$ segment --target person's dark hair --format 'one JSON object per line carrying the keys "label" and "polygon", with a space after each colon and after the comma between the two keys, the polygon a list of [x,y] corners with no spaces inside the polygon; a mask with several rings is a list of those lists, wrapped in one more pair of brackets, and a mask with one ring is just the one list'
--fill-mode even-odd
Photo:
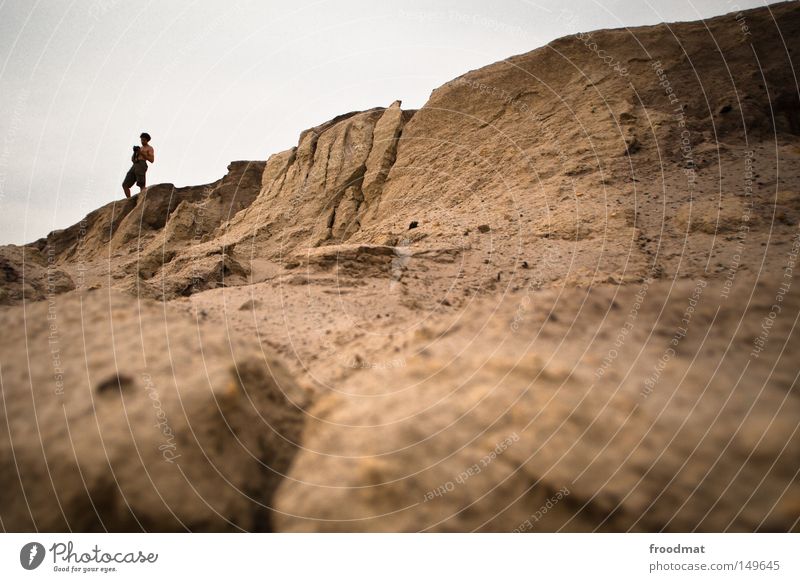
{"label": "person's dark hair", "polygon": [[140,135],[140,138],[144,138],[148,140],[149,141],[151,140],[151,136],[148,133],[144,132]]}

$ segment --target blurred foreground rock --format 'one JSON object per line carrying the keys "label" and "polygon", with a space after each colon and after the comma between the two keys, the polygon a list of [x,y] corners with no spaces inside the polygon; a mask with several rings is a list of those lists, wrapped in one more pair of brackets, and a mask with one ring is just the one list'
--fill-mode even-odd
{"label": "blurred foreground rock", "polygon": [[305,395],[277,360],[215,328],[150,301],[132,302],[128,296],[99,291],[83,296],[62,297],[27,307],[23,325],[18,325],[20,307],[0,313],[0,350],[3,354],[0,447],[0,518],[7,531],[174,531],[269,530],[271,518],[269,506],[272,493],[292,459]]}

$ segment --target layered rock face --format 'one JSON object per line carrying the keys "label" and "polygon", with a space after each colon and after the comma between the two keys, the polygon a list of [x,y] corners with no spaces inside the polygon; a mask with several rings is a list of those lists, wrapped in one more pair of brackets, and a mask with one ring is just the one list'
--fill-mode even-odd
{"label": "layered rock face", "polygon": [[[400,103],[346,114],[301,133],[296,147],[259,162],[234,162],[220,182],[196,187],[152,186],[144,196],[108,204],[78,224],[27,246],[0,248],[0,316],[8,334],[0,342],[3,418],[0,461],[5,465],[0,521],[6,529],[96,530],[463,531],[797,531],[800,512],[796,321],[800,315],[796,274],[800,243],[800,101],[792,55],[799,53],[800,7],[791,2],[699,22],[581,33],[466,74],[434,90],[424,108],[407,112]],[[165,443],[161,411],[174,436]],[[61,352],[51,352],[52,324]],[[164,458],[179,448],[181,459]]]}
{"label": "layered rock face", "polygon": [[267,163],[258,200],[246,211],[235,217],[226,231],[223,241],[250,244],[254,253],[276,257],[294,250],[346,241],[361,228],[362,221],[377,208],[385,182],[393,164],[404,125],[414,112],[401,111],[400,102],[395,102],[390,107],[346,114],[302,133],[296,148],[271,156]]}

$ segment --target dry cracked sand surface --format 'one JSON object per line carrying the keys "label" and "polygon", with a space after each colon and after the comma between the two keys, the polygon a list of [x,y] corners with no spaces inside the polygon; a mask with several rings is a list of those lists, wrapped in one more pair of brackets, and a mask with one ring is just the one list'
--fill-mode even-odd
{"label": "dry cracked sand surface", "polygon": [[793,61],[800,53],[800,4],[788,2],[742,13],[748,30],[732,15],[696,22],[577,34],[466,74],[434,90],[423,109],[408,111],[399,104],[346,114],[301,133],[296,147],[261,161],[234,161],[218,183],[194,187],[153,186],[143,195],[107,204],[77,224],[28,245],[0,247],[0,417],[0,523],[4,531],[797,531],[800,518],[800,413],[797,321],[800,316],[800,95]]}

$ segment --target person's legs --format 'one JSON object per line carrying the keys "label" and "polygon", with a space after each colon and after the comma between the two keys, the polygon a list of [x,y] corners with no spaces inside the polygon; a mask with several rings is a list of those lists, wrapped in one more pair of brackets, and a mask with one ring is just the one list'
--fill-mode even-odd
{"label": "person's legs", "polygon": [[139,194],[143,194],[146,189],[146,167],[144,170],[137,168],[136,175],[136,183],[139,187]]}
{"label": "person's legs", "polygon": [[137,182],[137,177],[134,172],[133,166],[127,173],[122,184],[123,190],[127,199],[131,197],[130,188],[133,184]]}

